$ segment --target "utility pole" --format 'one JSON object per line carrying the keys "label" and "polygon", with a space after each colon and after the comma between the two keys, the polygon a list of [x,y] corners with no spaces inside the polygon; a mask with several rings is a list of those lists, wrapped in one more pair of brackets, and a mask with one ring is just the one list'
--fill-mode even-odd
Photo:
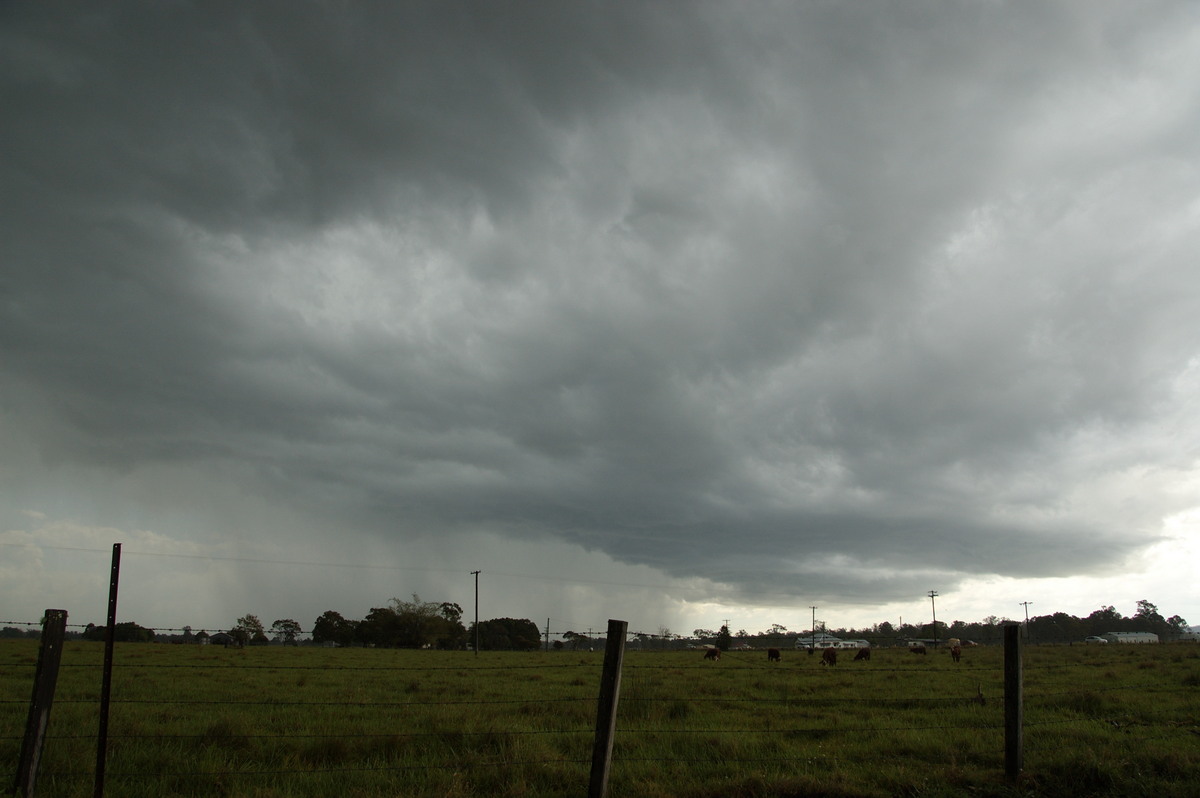
{"label": "utility pole", "polygon": [[1029,621],[1029,615],[1028,606],[1033,602],[1026,601],[1022,602],[1019,602],[1019,604],[1023,605],[1025,609],[1025,634],[1027,638],[1030,638]]}
{"label": "utility pole", "polygon": [[474,643],[475,655],[477,656],[479,652],[479,629],[478,600],[479,591],[478,586],[480,570],[471,571],[475,578],[475,604]]}
{"label": "utility pole", "polygon": [[549,651],[550,647],[549,638],[550,618],[547,619],[545,634],[545,650]]}
{"label": "utility pole", "polygon": [[936,623],[936,608],[935,597],[939,595],[938,591],[934,590],[930,590],[927,595],[931,598],[931,602],[933,617],[933,630],[934,646],[938,646],[938,632]]}
{"label": "utility pole", "polygon": [[816,627],[815,610],[819,607],[815,606],[811,606],[812,613],[811,642],[809,653],[812,654],[815,650],[815,641]]}

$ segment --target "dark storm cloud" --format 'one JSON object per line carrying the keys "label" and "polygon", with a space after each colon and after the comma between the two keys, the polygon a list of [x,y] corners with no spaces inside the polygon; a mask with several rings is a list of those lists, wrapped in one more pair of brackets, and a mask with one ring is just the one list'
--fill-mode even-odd
{"label": "dark storm cloud", "polygon": [[1093,492],[1147,465],[1185,471],[1195,459],[1159,426],[1187,402],[1198,349],[1196,293],[1186,289],[1196,240],[1196,94],[1179,83],[1195,11],[1175,3],[1135,14],[1121,6],[680,5],[436,4],[393,6],[337,4],[5,6],[0,44],[3,73],[0,318],[6,415],[34,427],[45,459],[132,468],[164,461],[251,475],[256,490],[361,527],[404,535],[488,529],[531,540],[558,538],[681,577],[704,576],[748,592],[765,574],[804,575],[794,593],[888,598],[913,593],[927,574],[1066,575],[1103,567],[1152,540],[1156,523],[1179,504],[1156,482],[1122,503]]}

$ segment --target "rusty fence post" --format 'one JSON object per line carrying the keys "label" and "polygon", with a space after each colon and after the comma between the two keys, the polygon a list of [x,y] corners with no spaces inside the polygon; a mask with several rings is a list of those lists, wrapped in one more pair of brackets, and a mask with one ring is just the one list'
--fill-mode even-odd
{"label": "rusty fence post", "polygon": [[36,666],[31,703],[13,791],[25,798],[31,798],[34,794],[36,779],[55,691],[65,634],[67,611],[58,609],[47,609],[44,615],[38,660]]}
{"label": "rusty fence post", "polygon": [[607,637],[598,704],[596,729],[588,794],[589,798],[604,798],[607,790],[619,697],[622,664],[628,623],[624,621],[609,619]]}

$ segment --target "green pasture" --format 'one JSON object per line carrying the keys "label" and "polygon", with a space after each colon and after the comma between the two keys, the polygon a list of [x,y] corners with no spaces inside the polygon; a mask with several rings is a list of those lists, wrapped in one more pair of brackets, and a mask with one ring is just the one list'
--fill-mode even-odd
{"label": "green pasture", "polygon": [[[699,652],[626,652],[609,794],[613,796],[1135,796],[1195,796],[1200,782],[1200,645],[1029,647],[1025,649],[1025,772],[1014,786],[1004,780],[1002,649],[998,647],[969,648],[957,665],[941,650],[921,658],[901,649],[875,650],[871,661],[821,667],[818,657],[785,649],[781,663],[770,663],[762,651],[727,652],[719,662],[703,662]],[[587,791],[603,652],[484,653],[271,646],[242,649],[127,643],[116,646],[106,796],[165,796],[583,796]],[[38,784],[38,796],[92,796],[103,644],[67,641]],[[37,657],[36,641],[0,641],[0,748],[9,786],[15,774]]]}

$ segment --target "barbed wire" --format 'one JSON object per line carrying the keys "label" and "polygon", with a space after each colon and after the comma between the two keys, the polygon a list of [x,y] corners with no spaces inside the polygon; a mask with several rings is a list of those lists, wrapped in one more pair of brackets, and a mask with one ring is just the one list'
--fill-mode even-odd
{"label": "barbed wire", "polygon": [[[486,760],[475,762],[459,759],[451,764],[432,764],[384,765],[353,767],[270,770],[196,771],[155,774],[105,771],[106,778],[129,780],[160,780],[170,778],[191,778],[213,776],[288,776],[322,774],[396,772],[419,770],[457,770],[473,768],[519,767],[553,765],[590,765],[591,759],[498,760]],[[60,778],[91,778],[93,773],[85,771],[59,771],[42,774],[41,778],[53,777]]]}
{"label": "barbed wire", "polygon": [[1187,692],[1187,689],[1174,689],[1164,688],[1161,683],[1141,683],[1137,684],[1116,685],[1104,687],[1068,690],[1052,692],[1031,692],[1027,690],[1023,691],[1023,696],[1025,700],[1044,698],[1054,698],[1064,696],[1077,696],[1134,690],[1139,690],[1147,694],[1170,694]]}
{"label": "barbed wire", "polygon": [[883,733],[896,732],[946,730],[989,730],[1004,729],[1004,724],[933,725],[917,726],[869,727],[762,728],[756,729],[700,729],[654,728],[643,729],[622,727],[621,734],[634,734],[638,733],[667,735],[674,734],[682,735],[691,734],[745,734],[768,735],[780,734],[793,735],[803,735],[807,734],[825,736],[834,734]]}
{"label": "barbed wire", "polygon": [[[486,737],[544,735],[563,735],[594,734],[594,729],[581,729],[492,730],[467,731],[413,732],[407,731],[347,734],[343,733],[236,734],[220,735],[219,739],[227,740],[334,739],[344,740],[367,739],[424,738],[481,736]],[[158,739],[165,740],[215,740],[212,734],[131,734],[109,733],[106,739],[115,740]],[[45,739],[66,741],[97,740],[97,735],[46,735]],[[14,740],[23,739],[19,737],[0,737],[0,739]]]}
{"label": "barbed wire", "polygon": [[[477,672],[501,670],[505,671],[528,670],[560,670],[574,668],[593,670],[601,668],[601,662],[522,664],[476,664],[472,662],[449,666],[412,666],[402,665],[366,666],[344,665],[264,665],[227,662],[219,664],[203,663],[169,664],[147,663],[126,664],[114,662],[114,672],[126,669],[149,670],[168,670],[172,669],[230,671],[238,670],[348,672],[395,672],[416,671],[424,673],[450,671],[462,671]],[[104,666],[102,662],[88,663],[60,663],[60,668],[98,669]],[[10,663],[14,666],[34,667],[35,663]],[[399,652],[405,649],[386,649]]]}
{"label": "barbed wire", "polygon": [[620,703],[667,702],[683,702],[701,704],[708,703],[731,704],[738,703],[765,704],[795,703],[814,707],[848,705],[905,706],[911,704],[938,703],[947,704],[979,703],[977,697],[915,697],[893,698],[825,698],[796,695],[785,697],[713,697],[675,696],[647,697],[622,695]]}
{"label": "barbed wire", "polygon": [[[320,707],[324,706],[381,708],[447,706],[570,703],[584,702],[595,703],[595,696],[581,697],[525,699],[501,699],[433,702],[423,701],[396,702],[388,701],[292,701],[275,700],[255,701],[233,701],[226,699],[111,699],[110,705],[163,705],[182,706],[195,705],[301,707]],[[97,704],[97,698],[57,699],[55,703],[68,704]]]}

